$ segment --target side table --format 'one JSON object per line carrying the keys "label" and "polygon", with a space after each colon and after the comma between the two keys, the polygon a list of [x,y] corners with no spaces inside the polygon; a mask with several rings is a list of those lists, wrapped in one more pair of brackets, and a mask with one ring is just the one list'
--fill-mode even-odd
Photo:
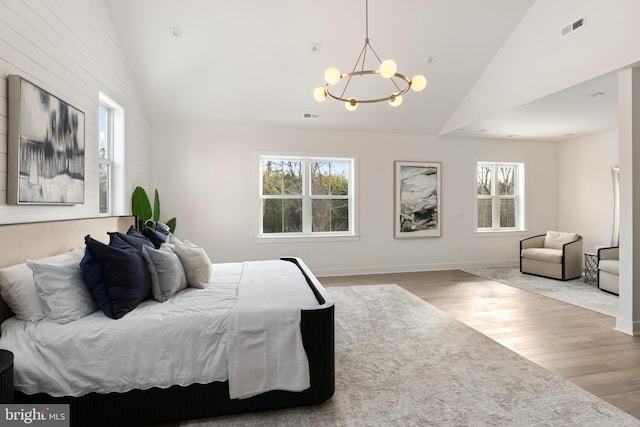
{"label": "side table", "polygon": [[0,349],[0,403],[14,403],[13,364],[14,357],[13,353],[7,350]]}
{"label": "side table", "polygon": [[596,253],[586,253],[585,251],[584,255],[585,275],[584,279],[585,283],[590,284],[598,284],[598,257]]}

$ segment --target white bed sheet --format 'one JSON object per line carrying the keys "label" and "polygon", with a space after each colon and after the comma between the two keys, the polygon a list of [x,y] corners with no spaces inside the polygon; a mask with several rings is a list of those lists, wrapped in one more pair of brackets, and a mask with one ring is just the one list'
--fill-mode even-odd
{"label": "white bed sheet", "polygon": [[243,263],[214,264],[211,284],[205,289],[187,288],[163,303],[148,300],[119,320],[111,320],[98,311],[78,321],[62,324],[51,321],[27,322],[11,318],[2,323],[2,334],[0,338],[0,348],[11,350],[14,354],[14,382],[17,390],[29,394],[44,392],[54,396],[79,396],[92,392],[105,393],[164,387],[228,380],[227,351],[228,343],[226,333],[228,329],[230,312],[236,300],[238,283],[243,269]]}

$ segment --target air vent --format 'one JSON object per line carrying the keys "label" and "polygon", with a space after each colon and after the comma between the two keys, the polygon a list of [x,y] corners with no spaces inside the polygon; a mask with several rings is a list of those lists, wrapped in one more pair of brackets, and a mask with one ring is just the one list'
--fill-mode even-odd
{"label": "air vent", "polygon": [[317,113],[304,113],[303,116],[304,119],[315,119],[315,120],[319,119],[319,114]]}
{"label": "air vent", "polygon": [[562,36],[564,36],[582,27],[586,24],[586,21],[584,17],[577,20],[571,24],[566,26],[562,28]]}

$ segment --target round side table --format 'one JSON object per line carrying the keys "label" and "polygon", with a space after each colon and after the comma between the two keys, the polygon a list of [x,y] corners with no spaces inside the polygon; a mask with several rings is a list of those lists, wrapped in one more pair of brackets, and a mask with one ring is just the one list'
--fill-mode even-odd
{"label": "round side table", "polygon": [[13,363],[14,357],[13,353],[7,350],[0,349],[0,403],[13,403],[14,401],[13,369]]}

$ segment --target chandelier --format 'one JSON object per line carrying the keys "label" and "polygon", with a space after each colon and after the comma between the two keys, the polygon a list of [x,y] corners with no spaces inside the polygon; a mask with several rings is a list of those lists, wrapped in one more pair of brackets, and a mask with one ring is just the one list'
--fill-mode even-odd
{"label": "chandelier", "polygon": [[[396,63],[392,59],[381,60],[371,45],[369,37],[368,8],[368,0],[365,0],[365,14],[366,20],[364,45],[356,62],[351,72],[343,74],[335,67],[328,68],[324,74],[326,84],[315,89],[313,93],[314,99],[319,102],[323,102],[328,97],[344,102],[347,110],[352,111],[356,109],[359,104],[381,102],[388,101],[391,106],[399,106],[402,102],[402,96],[411,89],[417,92],[421,91],[426,87],[427,81],[423,75],[415,75],[411,80],[405,75],[398,72]],[[385,96],[377,97],[358,97],[350,95],[347,91],[354,76],[363,77],[378,77],[388,80],[388,87],[391,93]],[[374,55],[379,65],[377,69],[364,69],[368,50]]]}

